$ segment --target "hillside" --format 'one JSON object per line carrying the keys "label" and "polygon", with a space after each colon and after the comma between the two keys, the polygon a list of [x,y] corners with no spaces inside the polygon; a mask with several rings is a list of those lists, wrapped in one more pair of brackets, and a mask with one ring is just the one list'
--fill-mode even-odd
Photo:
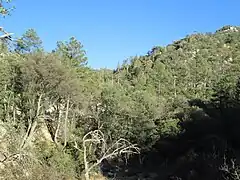
{"label": "hillside", "polygon": [[95,70],[87,66],[88,59],[82,43],[72,36],[68,41],[60,41],[56,43],[56,47],[51,53],[45,50],[35,30],[29,29],[20,37],[13,41],[9,41],[10,36],[6,35],[1,39],[0,56],[0,167],[1,179],[40,179],[84,179],[88,180],[95,177],[103,179],[107,176],[114,176],[119,179],[180,179],[230,179],[237,180],[239,175],[239,156],[240,138],[238,134],[240,105],[239,93],[240,57],[240,27],[234,26],[225,26],[213,33],[195,33],[164,47],[155,46],[144,56],[134,57],[120,65],[114,70],[105,69]]}

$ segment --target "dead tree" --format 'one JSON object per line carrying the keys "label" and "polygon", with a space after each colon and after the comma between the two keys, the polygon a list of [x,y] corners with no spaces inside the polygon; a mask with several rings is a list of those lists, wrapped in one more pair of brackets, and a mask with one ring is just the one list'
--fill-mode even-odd
{"label": "dead tree", "polygon": [[[99,130],[89,131],[82,139],[82,142],[83,150],[79,149],[77,145],[77,143],[75,143],[75,148],[83,152],[84,156],[85,175],[85,179],[88,180],[90,179],[90,175],[89,175],[92,169],[101,164],[104,160],[116,157],[120,155],[127,154],[127,155],[134,154],[138,154],[140,153],[139,148],[135,145],[137,144],[132,144],[128,141],[124,139],[121,138],[115,142],[109,147],[107,147],[107,143],[105,138],[103,132]],[[94,163],[90,166],[89,165],[88,155],[89,149],[94,145],[100,147],[101,147],[101,157]]]}

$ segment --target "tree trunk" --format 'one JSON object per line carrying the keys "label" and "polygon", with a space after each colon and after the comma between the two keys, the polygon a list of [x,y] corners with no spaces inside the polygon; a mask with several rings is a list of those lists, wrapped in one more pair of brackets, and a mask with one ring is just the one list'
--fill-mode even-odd
{"label": "tree trunk", "polygon": [[176,81],[175,76],[174,78],[174,83],[173,81],[174,89],[174,95],[176,99],[177,96],[176,83]]}
{"label": "tree trunk", "polygon": [[38,123],[39,122],[35,121],[31,124],[30,125],[28,129],[28,132],[26,134],[22,142],[21,149],[25,149],[28,145],[28,144],[31,140],[33,136]]}
{"label": "tree trunk", "polygon": [[16,112],[15,103],[13,106],[13,121],[15,125],[16,122]]}
{"label": "tree trunk", "polygon": [[36,119],[35,117],[33,124],[30,119],[29,121],[29,124],[28,129],[24,137],[20,146],[20,149],[25,149],[27,147],[28,143],[32,138],[33,136],[38,123],[39,114],[40,114],[41,103],[42,93],[39,97],[37,106]]}
{"label": "tree trunk", "polygon": [[30,121],[28,127],[26,134],[25,134],[20,146],[20,149],[24,149],[23,148],[26,142],[32,126],[32,124]]}
{"label": "tree trunk", "polygon": [[62,148],[65,148],[67,143],[67,123],[68,119],[69,105],[69,101],[70,101],[68,96],[66,111],[65,119],[64,124],[64,147]]}
{"label": "tree trunk", "polygon": [[62,115],[61,110],[60,111],[58,107],[58,119],[57,126],[54,136],[54,141],[57,145],[58,143],[58,139],[57,141],[58,133],[60,128],[61,116]]}
{"label": "tree trunk", "polygon": [[90,180],[89,173],[89,171],[87,159],[87,150],[85,142],[83,143],[84,153],[84,159],[85,173],[85,178],[86,180]]}

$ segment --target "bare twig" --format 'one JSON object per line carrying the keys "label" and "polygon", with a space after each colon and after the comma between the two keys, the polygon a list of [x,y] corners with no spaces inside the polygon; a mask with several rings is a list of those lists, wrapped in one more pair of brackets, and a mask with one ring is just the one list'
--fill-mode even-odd
{"label": "bare twig", "polygon": [[229,164],[227,164],[226,158],[224,154],[224,160],[223,164],[219,169],[219,170],[224,172],[227,177],[222,177],[225,179],[229,179],[228,176],[229,176],[236,180],[240,180],[239,169],[239,168],[236,164],[236,162],[232,159],[231,158],[231,163]]}

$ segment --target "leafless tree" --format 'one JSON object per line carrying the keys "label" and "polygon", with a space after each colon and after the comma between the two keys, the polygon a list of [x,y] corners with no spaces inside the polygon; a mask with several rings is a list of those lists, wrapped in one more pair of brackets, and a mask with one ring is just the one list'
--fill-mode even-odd
{"label": "leafless tree", "polygon": [[[121,155],[139,154],[139,149],[136,144],[133,144],[126,140],[122,138],[121,138],[115,142],[109,147],[107,147],[107,143],[103,133],[101,130],[95,130],[87,133],[82,139],[83,152],[84,156],[85,175],[85,179],[88,180],[90,179],[90,175],[89,175],[92,169],[99,165],[102,161],[106,159],[110,159],[118,156]],[[95,163],[90,166],[89,165],[88,155],[89,149],[94,145],[99,145],[97,146],[102,148],[100,149],[101,153],[101,156]],[[82,151],[77,145],[77,143],[75,143],[75,148],[81,151]]]}

